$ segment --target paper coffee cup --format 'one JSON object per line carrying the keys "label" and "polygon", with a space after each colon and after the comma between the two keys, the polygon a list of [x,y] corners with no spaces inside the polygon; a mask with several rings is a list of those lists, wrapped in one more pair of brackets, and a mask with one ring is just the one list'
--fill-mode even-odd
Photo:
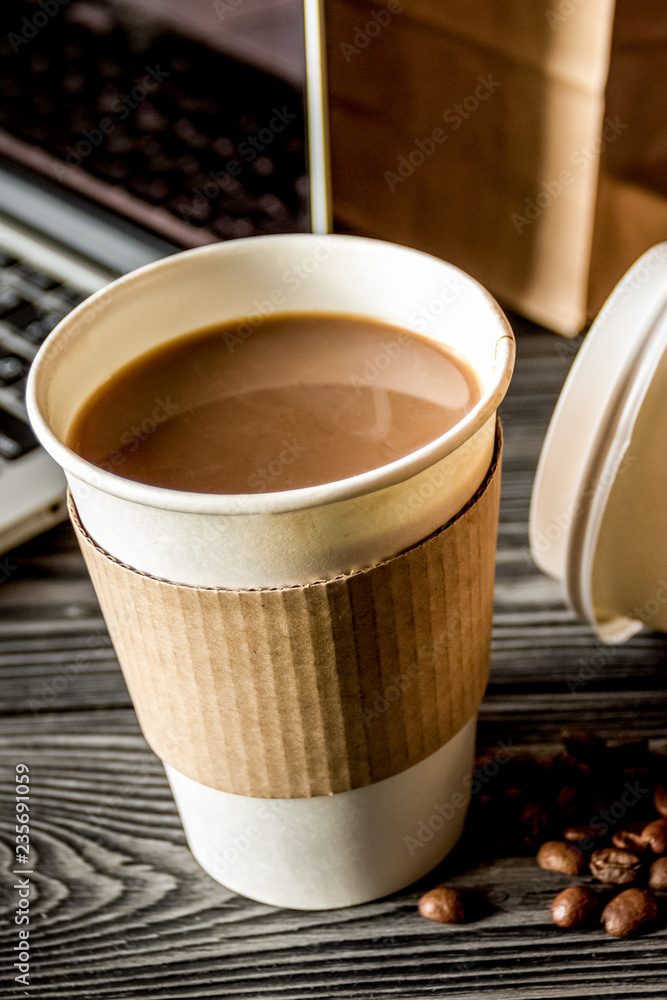
{"label": "paper coffee cup", "polygon": [[[412,634],[422,629],[417,661],[434,659],[421,640],[443,615],[425,576],[413,569],[433,551],[447,551],[443,580],[449,606],[462,608],[447,656],[488,661],[491,580],[482,596],[470,560],[482,557],[487,572],[495,552],[492,485],[484,493],[487,511],[479,525],[475,506],[456,521],[457,541],[441,543],[438,530],[466,507],[487,479],[496,446],[496,411],[508,386],[514,359],[514,338],[502,311],[481,286],[453,266],[408,248],[354,237],[293,235],[241,240],[180,253],[125,276],[85,301],[51,333],[32,366],[28,390],[29,413],[38,437],[67,474],[84,550],[145,733],[163,759],[193,854],[211,875],[234,890],[264,902],[299,908],[328,908],[362,902],[395,891],[425,874],[452,848],[462,829],[469,793],[476,713],[482,689],[438,691],[442,745],[406,707],[419,688],[425,718],[430,712],[420,678],[400,691],[400,709],[388,709],[370,736],[362,727],[351,737],[348,697],[339,676],[340,697],[316,718],[313,706],[325,684],[319,672],[326,658],[343,677],[357,653],[342,651],[331,590],[373,610],[377,650],[371,656],[393,663]],[[474,368],[484,388],[481,402],[447,434],[402,460],[345,481],[295,491],[233,496],[188,493],[144,485],[93,467],[63,443],[77,410],[104,380],[138,355],[189,331],[237,319],[240,344],[271,313],[310,311],[353,314],[383,320],[451,346]],[[206,626],[219,615],[223,634],[230,600],[240,605],[253,656],[264,642],[267,670],[254,687],[258,714],[252,715],[246,698],[220,708],[226,726],[213,750],[208,735],[218,723],[211,700],[226,654]],[[368,359],[379,387],[400,383],[400,362],[387,350],[388,359]],[[276,647],[275,635],[298,636],[300,653],[292,663]],[[195,632],[201,639],[186,679],[174,651],[196,643]],[[280,619],[271,638],[258,624],[259,606]],[[270,739],[287,748],[279,775],[267,750]],[[264,715],[269,666],[274,670],[271,726]],[[393,602],[411,609],[386,637]],[[295,618],[307,606],[320,608],[300,632]],[[362,675],[349,699],[369,704]],[[242,764],[228,734],[235,728],[246,755]],[[365,634],[351,616],[346,635]],[[328,728],[329,710],[341,723],[336,733]],[[265,766],[254,768],[254,740]],[[171,714],[167,736],[161,706]],[[378,752],[379,729],[388,746]],[[140,632],[143,652],[131,644]],[[141,688],[150,673],[154,689]],[[172,688],[159,683],[162,669]]]}

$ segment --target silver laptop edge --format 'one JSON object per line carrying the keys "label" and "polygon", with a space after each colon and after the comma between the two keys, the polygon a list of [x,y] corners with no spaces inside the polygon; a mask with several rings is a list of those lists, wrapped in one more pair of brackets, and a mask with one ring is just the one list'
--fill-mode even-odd
{"label": "silver laptop edge", "polygon": [[[74,195],[60,193],[47,182],[30,178],[11,166],[0,164],[0,248],[35,265],[86,296],[118,276],[173,252],[176,248]],[[63,520],[66,516],[64,476],[59,468],[40,446],[10,462],[0,458],[0,554],[7,553],[16,546]],[[19,418],[25,418],[24,408],[9,391],[0,388],[0,403],[6,411]],[[0,322],[0,345],[7,350],[17,350],[11,330]]]}

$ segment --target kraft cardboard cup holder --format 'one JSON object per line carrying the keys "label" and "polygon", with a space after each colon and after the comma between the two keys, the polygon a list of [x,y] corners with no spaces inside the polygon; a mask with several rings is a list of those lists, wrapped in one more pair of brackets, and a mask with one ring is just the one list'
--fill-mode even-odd
{"label": "kraft cardboard cup holder", "polygon": [[493,465],[477,495],[447,525],[417,545],[370,568],[309,585],[244,591],[179,585],[135,571],[103,551],[83,529],[70,496],[69,512],[146,739],[157,756],[187,777],[217,790],[255,797],[296,798],[336,794],[382,781],[420,762],[452,739],[477,712],[488,678],[502,439],[499,424]]}

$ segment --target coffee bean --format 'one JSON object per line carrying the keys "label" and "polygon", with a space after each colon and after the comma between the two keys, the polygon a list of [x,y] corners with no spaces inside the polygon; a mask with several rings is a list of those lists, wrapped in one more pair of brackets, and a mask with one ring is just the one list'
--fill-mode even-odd
{"label": "coffee bean", "polygon": [[575,730],[567,729],[562,731],[561,738],[567,752],[573,759],[588,762],[592,757],[597,759],[606,749],[606,741],[594,733],[588,730]]}
{"label": "coffee bean", "polygon": [[667,889],[667,855],[656,859],[651,865],[650,870],[648,883],[651,888],[661,890]]}
{"label": "coffee bean", "polygon": [[607,749],[605,741],[596,735],[588,731],[567,731],[562,732],[562,740],[569,757],[578,764],[583,766],[586,771],[592,771],[600,766],[607,754]]}
{"label": "coffee bean", "polygon": [[654,805],[657,811],[663,816],[667,817],[667,790],[662,782],[655,790],[654,799]]}
{"label": "coffee bean", "polygon": [[589,864],[591,873],[601,882],[616,884],[627,884],[636,880],[641,863],[639,857],[633,853],[613,848],[601,848],[592,853]]}
{"label": "coffee bean", "polygon": [[644,824],[633,824],[629,827],[615,832],[612,837],[612,844],[617,848],[637,854],[641,854],[646,850],[647,845],[642,836]]}
{"label": "coffee bean", "polygon": [[429,891],[421,897],[418,908],[421,915],[430,920],[444,924],[450,924],[461,923],[469,919],[471,915],[471,908],[465,894],[459,890],[441,887]]}
{"label": "coffee bean", "polygon": [[552,823],[549,814],[538,803],[532,802],[526,805],[521,815],[520,824],[523,839],[527,846],[536,848],[547,840],[552,830]]}
{"label": "coffee bean", "polygon": [[626,890],[618,895],[607,904],[602,913],[601,920],[609,934],[615,937],[624,938],[642,931],[647,928],[656,921],[658,914],[658,907],[654,897],[650,891],[634,888]]}
{"label": "coffee bean", "polygon": [[525,793],[523,789],[512,787],[505,790],[503,794],[506,801],[512,803],[525,799]]}
{"label": "coffee bean", "polygon": [[572,843],[584,845],[590,842],[594,842],[595,838],[599,833],[599,830],[586,826],[572,826],[564,829],[562,833],[564,839]]}
{"label": "coffee bean", "polygon": [[572,787],[586,791],[590,783],[591,777],[587,767],[566,754],[559,754],[543,769],[541,785],[536,783],[536,787],[542,795],[545,790],[545,778],[552,785],[554,798],[558,795],[559,790]]}
{"label": "coffee bean", "polygon": [[539,789],[543,782],[543,770],[536,760],[528,756],[517,756],[504,763],[493,783],[505,789],[513,788],[522,790],[527,798],[532,798],[535,789]]}
{"label": "coffee bean", "polygon": [[643,841],[656,855],[661,855],[667,853],[667,816],[647,824],[644,828],[641,835]]}
{"label": "coffee bean", "polygon": [[599,899],[592,890],[584,886],[573,886],[566,889],[556,896],[551,905],[552,920],[560,927],[573,928],[579,927],[590,921],[592,916],[599,908]]}
{"label": "coffee bean", "polygon": [[503,791],[494,798],[494,804],[497,815],[497,821],[509,825],[516,830],[526,799],[526,795],[523,790],[516,788],[510,788]]}
{"label": "coffee bean", "polygon": [[582,789],[576,786],[565,786],[558,794],[556,802],[559,809],[566,817],[576,820],[578,814],[582,813],[585,803],[585,797]]}
{"label": "coffee bean", "polygon": [[562,841],[549,841],[541,846],[537,854],[537,863],[542,869],[555,871],[570,875],[579,875],[585,867],[585,860],[583,852],[574,844]]}
{"label": "coffee bean", "polygon": [[625,773],[631,771],[635,772],[643,770],[649,765],[651,758],[648,742],[645,738],[620,744],[610,748],[608,756],[609,765]]}

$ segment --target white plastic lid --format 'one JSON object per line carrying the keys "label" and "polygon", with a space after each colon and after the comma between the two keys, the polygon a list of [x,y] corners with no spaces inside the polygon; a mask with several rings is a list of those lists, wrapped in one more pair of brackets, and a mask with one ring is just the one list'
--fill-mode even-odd
{"label": "white plastic lid", "polygon": [[667,242],[646,252],[619,283],[592,326],[570,372],[553,415],[542,450],[533,491],[530,518],[530,539],[533,558],[543,571],[562,581],[569,602],[582,617],[588,619],[604,642],[622,642],[645,625],[667,631],[667,363]]}

